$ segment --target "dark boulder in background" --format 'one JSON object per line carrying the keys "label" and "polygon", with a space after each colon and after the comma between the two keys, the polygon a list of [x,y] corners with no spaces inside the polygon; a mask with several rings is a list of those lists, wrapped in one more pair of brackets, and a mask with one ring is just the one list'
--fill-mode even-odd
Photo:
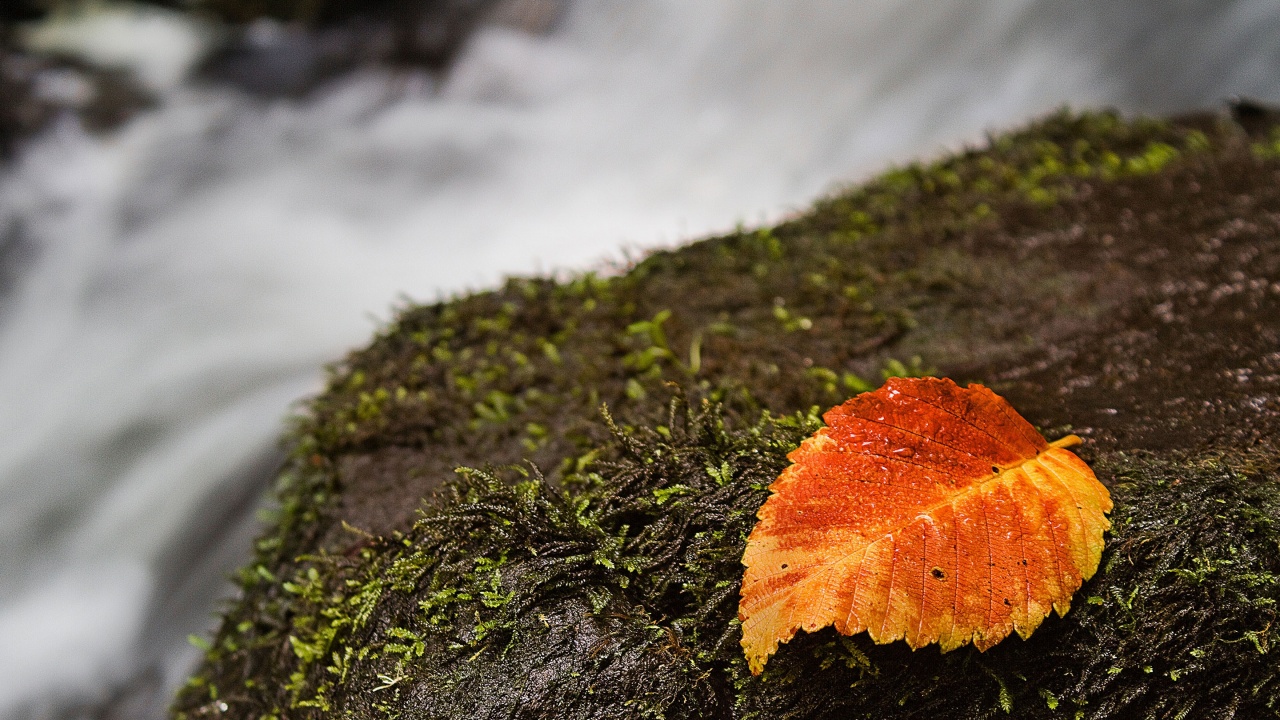
{"label": "dark boulder in background", "polygon": [[[361,68],[373,67],[415,69],[437,74],[445,72],[474,30],[483,23],[495,23],[534,33],[549,32],[561,14],[562,0],[379,0],[375,2],[284,0],[206,0],[195,4],[149,0],[139,3],[189,13],[216,40],[194,71],[196,82],[229,85],[263,98],[300,97],[336,76]],[[90,131],[111,130],[157,101],[154,93],[123,69],[95,67],[77,58],[43,54],[22,47],[20,28],[49,17],[57,3],[21,0],[0,8],[0,157],[10,157],[19,141],[40,131],[63,112],[77,116]]]}
{"label": "dark boulder in background", "polygon": [[404,65],[439,71],[446,69],[472,30],[498,4],[493,0],[380,0],[373,2],[300,2],[293,0],[246,2],[239,0],[210,0],[201,8],[233,27],[231,39],[205,63],[198,75],[209,80],[228,82],[260,95],[295,95],[305,92],[323,80],[361,65]]}

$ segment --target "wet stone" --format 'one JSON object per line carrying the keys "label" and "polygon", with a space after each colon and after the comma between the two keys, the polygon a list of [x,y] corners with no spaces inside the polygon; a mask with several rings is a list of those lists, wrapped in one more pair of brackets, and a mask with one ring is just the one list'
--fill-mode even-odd
{"label": "wet stone", "polygon": [[[774,228],[747,229],[648,256],[610,276],[511,279],[501,288],[434,305],[407,307],[386,330],[338,365],[291,435],[276,527],[265,537],[201,669],[177,699],[175,717],[751,718],[1270,717],[1280,710],[1280,447],[1280,139],[1267,112],[1237,109],[1164,121],[1062,113],[932,165],[910,165],[828,198]],[[743,543],[788,453],[820,426],[823,411],[893,375],[926,374],[988,384],[1049,438],[1080,435],[1079,453],[1110,491],[1116,506],[1098,574],[1026,640],[1011,636],[983,653],[969,645],[946,654],[824,630],[801,634],[780,648],[758,679],[746,668],[737,616]]]}

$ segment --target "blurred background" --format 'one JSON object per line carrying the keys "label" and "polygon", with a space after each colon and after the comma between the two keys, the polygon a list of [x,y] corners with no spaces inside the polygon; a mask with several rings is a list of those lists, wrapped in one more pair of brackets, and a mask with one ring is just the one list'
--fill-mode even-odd
{"label": "blurred background", "polygon": [[263,498],[280,457],[276,442],[286,416],[321,387],[323,366],[365,340],[405,297],[425,302],[494,284],[505,274],[566,273],[796,211],[819,194],[902,161],[935,156],[1065,105],[1160,114],[1219,108],[1236,95],[1280,102],[1280,6],[1273,0],[695,0],[174,0],[148,3],[5,0],[0,5],[0,540],[0,718],[158,718],[200,653],[186,639],[209,632],[217,606],[233,592],[225,577],[249,552]]}

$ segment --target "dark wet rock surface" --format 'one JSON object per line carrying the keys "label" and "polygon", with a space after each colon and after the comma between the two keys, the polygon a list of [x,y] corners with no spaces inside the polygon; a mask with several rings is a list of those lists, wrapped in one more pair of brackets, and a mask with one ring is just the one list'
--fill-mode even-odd
{"label": "dark wet rock surface", "polygon": [[[1279,713],[1280,491],[1280,141],[1267,112],[1186,117],[1172,123],[1061,115],[934,165],[906,167],[831,197],[774,229],[746,230],[649,257],[609,278],[513,279],[501,289],[435,305],[409,307],[367,347],[334,368],[329,388],[298,423],[281,486],[279,523],[263,540],[203,669],[177,701],[179,717],[443,717],[607,718],[1168,717],[1255,718]],[[1052,439],[1072,431],[1117,504],[1101,570],[1079,591],[1070,613],[981,654],[969,646],[947,654],[817,631],[783,646],[760,679],[747,674],[735,621],[742,544],[770,482],[822,410],[890,375],[930,373],[991,385]]]}
{"label": "dark wet rock surface", "polygon": [[[1065,271],[1088,276],[1090,283],[1110,296],[1080,332],[1038,348],[1018,361],[967,371],[993,382],[1047,427],[1069,425],[1100,448],[1157,450],[1253,447],[1280,435],[1280,228],[1280,176],[1262,166],[1188,166],[1167,173],[1160,182],[1120,183],[1092,193],[1072,212],[1098,219],[1041,235],[1003,235],[987,239],[987,251],[1041,255]],[[1090,412],[1067,415],[1078,407]]]}

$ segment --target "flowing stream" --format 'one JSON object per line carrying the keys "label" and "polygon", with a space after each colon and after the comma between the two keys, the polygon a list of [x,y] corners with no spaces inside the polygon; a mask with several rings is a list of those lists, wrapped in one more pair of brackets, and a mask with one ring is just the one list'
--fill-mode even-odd
{"label": "flowing stream", "polygon": [[[366,70],[337,79],[304,100],[256,100],[233,89],[174,79],[162,87],[160,104],[107,135],[90,135],[68,119],[30,141],[0,178],[0,355],[0,718],[65,716],[67,706],[100,701],[146,673],[166,692],[182,679],[198,655],[184,637],[208,631],[217,601],[232,592],[225,575],[248,555],[257,507],[279,457],[276,443],[284,418],[321,387],[323,366],[362,343],[403,297],[426,301],[494,284],[504,275],[582,270],[638,249],[675,244],[715,231],[779,218],[828,190],[900,161],[934,155],[1066,104],[1159,113],[1216,107],[1233,94],[1280,102],[1280,16],[1273,1],[1053,0],[794,0],[578,0],[546,36],[493,27],[480,30],[444,80],[408,71]],[[159,716],[162,699],[138,711],[138,717]]]}

